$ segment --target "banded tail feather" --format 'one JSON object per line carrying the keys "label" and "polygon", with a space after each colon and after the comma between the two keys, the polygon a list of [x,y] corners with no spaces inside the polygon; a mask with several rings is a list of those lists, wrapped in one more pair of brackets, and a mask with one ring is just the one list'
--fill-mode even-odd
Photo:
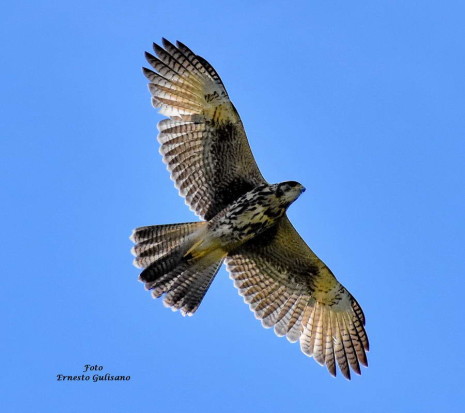
{"label": "banded tail feather", "polygon": [[180,310],[183,315],[191,315],[196,311],[221,265],[225,257],[225,252],[213,245],[206,249],[199,249],[206,234],[207,222],[196,222],[192,223],[184,223],[141,227],[134,230],[130,238],[136,244],[132,250],[135,266],[143,269],[139,277],[140,281],[144,283],[147,290],[151,290],[155,299],[165,294],[163,304],[174,311]]}

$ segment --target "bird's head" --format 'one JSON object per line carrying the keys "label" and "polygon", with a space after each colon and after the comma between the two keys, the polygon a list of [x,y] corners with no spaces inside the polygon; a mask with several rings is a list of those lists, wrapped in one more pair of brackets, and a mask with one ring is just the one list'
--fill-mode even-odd
{"label": "bird's head", "polygon": [[275,194],[281,205],[287,207],[299,197],[306,189],[304,186],[297,182],[293,181],[285,181],[275,185]]}

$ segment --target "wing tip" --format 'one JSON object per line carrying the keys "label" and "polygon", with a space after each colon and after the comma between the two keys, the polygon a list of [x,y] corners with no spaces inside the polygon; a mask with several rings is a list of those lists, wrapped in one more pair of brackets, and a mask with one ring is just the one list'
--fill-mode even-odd
{"label": "wing tip", "polygon": [[156,75],[156,73],[150,69],[146,67],[142,67],[142,72],[145,77],[149,80],[151,81],[154,75]]}
{"label": "wing tip", "polygon": [[148,63],[152,63],[149,61],[153,60],[151,61],[155,60],[159,60],[154,55],[147,51],[146,52],[145,50],[144,55]]}
{"label": "wing tip", "polygon": [[152,45],[152,47],[154,51],[157,55],[158,56],[162,53],[166,52],[165,51],[162,47],[155,42],[153,42]]}
{"label": "wing tip", "polygon": [[135,239],[136,229],[133,229],[131,232],[130,237],[129,235],[129,240],[134,243],[136,243]]}
{"label": "wing tip", "polygon": [[164,37],[162,37],[162,43],[164,48],[167,49],[171,47],[177,48],[175,47],[177,46],[175,46],[168,40]]}

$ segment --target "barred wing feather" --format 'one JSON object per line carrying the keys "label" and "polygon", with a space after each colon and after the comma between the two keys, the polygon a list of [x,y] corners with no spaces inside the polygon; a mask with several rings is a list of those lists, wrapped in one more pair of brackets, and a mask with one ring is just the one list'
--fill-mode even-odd
{"label": "barred wing feather", "polygon": [[291,342],[300,341],[301,350],[307,355],[312,357],[319,363],[326,366],[332,375],[336,375],[336,363],[345,378],[350,379],[350,368],[360,375],[360,364],[367,366],[366,352],[370,348],[364,327],[365,320],[362,310],[354,298],[336,279],[330,270],[312,251],[302,239],[285,215],[276,226],[245,244],[226,258],[228,270],[239,291],[264,327],[273,327],[278,336],[286,336]]}
{"label": "barred wing feather", "polygon": [[163,48],[154,44],[155,57],[147,52],[147,60],[156,71],[144,68],[144,73],[149,80],[153,106],[159,109],[160,113],[170,117],[158,123],[160,151],[174,182],[180,193],[194,212],[202,218],[209,220],[225,207],[240,196],[257,186],[266,183],[257,166],[253,156],[240,118],[229,98],[221,79],[211,65],[204,59],[196,55],[187,47],[179,42],[175,45],[163,38]]}

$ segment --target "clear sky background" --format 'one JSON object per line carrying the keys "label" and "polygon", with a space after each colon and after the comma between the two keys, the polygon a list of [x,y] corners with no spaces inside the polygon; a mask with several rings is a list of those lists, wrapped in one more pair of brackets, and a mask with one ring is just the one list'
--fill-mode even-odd
{"label": "clear sky background", "polygon": [[[3,2],[0,8],[1,76],[0,149],[2,244],[0,265],[2,288],[0,304],[3,337],[0,341],[2,412],[62,411],[169,412],[420,412],[459,411],[465,403],[464,311],[465,7],[464,1],[231,1],[37,1]],[[308,190],[290,209],[289,215],[303,237],[356,297],[365,311],[371,346],[368,368],[349,382],[340,375],[335,379],[294,345],[262,328],[236,291],[223,267],[194,318],[185,318],[152,299],[137,280],[138,270],[132,266],[130,231],[137,226],[196,220],[172,185],[158,152],[156,124],[161,118],[152,107],[141,67],[145,64],[143,52],[162,37],[183,42],[211,62],[218,71],[242,117],[258,164],[268,181],[299,180]],[[104,373],[132,376],[129,382],[56,382],[56,374],[80,375],[85,364],[101,364]]]}

